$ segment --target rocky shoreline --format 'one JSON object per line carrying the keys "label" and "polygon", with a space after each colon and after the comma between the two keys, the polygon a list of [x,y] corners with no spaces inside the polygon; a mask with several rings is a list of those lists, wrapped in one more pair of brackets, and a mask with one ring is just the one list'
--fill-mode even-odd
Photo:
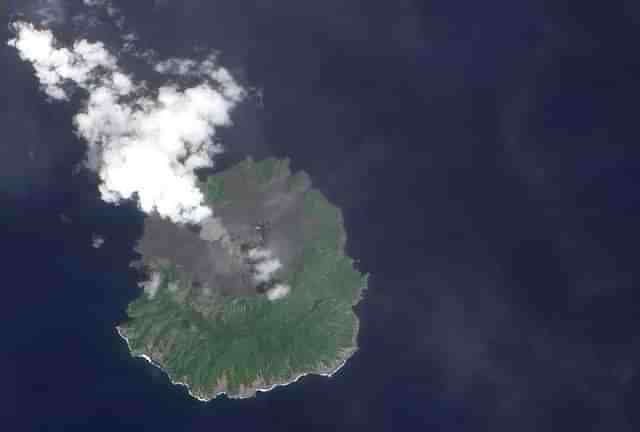
{"label": "rocky shoreline", "polygon": [[258,385],[252,386],[243,386],[238,394],[229,393],[226,389],[215,390],[211,396],[205,396],[193,393],[191,386],[188,383],[174,379],[171,375],[161,364],[153,360],[147,353],[134,353],[128,339],[119,326],[117,326],[116,330],[118,334],[126,343],[129,351],[132,357],[142,358],[165,374],[173,385],[179,385],[184,386],[191,397],[201,402],[209,402],[223,395],[231,399],[246,399],[254,397],[260,392],[268,392],[278,387],[286,386],[294,383],[306,376],[311,375],[315,375],[327,377],[331,377],[344,367],[351,357],[357,352],[359,348],[354,340],[354,347],[350,349],[339,358],[336,366],[301,373],[297,375],[290,380],[274,383],[264,387]]}

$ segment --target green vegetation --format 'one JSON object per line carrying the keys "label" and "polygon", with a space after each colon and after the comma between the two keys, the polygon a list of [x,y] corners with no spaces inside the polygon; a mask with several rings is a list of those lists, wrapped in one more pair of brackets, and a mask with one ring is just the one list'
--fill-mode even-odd
{"label": "green vegetation", "polygon": [[239,165],[242,167],[249,178],[255,178],[256,181],[262,184],[267,184],[271,179],[276,179],[282,175],[288,173],[288,167],[289,163],[288,160],[268,159],[259,163],[255,163],[250,159],[248,159]]}
{"label": "green vegetation", "polygon": [[288,190],[292,192],[302,192],[307,189],[311,182],[307,174],[303,172],[299,172],[290,176],[287,183]]}
{"label": "green vegetation", "polygon": [[218,176],[211,176],[207,178],[206,182],[200,184],[200,187],[203,192],[205,196],[205,200],[212,205],[215,206],[223,205],[227,202],[225,198],[224,189],[224,182],[222,177]]}
{"label": "green vegetation", "polygon": [[352,308],[357,303],[366,284],[366,277],[354,269],[352,260],[344,254],[345,238],[341,212],[316,190],[308,188],[308,175],[300,173],[290,177],[288,161],[270,159],[260,162],[246,161],[222,173],[210,177],[202,186],[210,205],[223,202],[232,207],[238,198],[226,187],[225,177],[241,173],[246,181],[260,187],[281,176],[286,176],[288,188],[304,194],[302,208],[302,247],[279,278],[291,287],[290,295],[277,301],[268,301],[265,296],[245,297],[224,296],[217,292],[204,293],[191,285],[190,281],[172,263],[159,263],[154,270],[160,272],[162,281],[156,295],[152,298],[143,294],[128,307],[129,320],[120,327],[135,355],[148,355],[166,371],[173,380],[187,384],[195,397],[208,400],[224,391],[232,397],[251,396],[257,389],[291,381],[301,374],[331,372],[355,351],[358,322]]}

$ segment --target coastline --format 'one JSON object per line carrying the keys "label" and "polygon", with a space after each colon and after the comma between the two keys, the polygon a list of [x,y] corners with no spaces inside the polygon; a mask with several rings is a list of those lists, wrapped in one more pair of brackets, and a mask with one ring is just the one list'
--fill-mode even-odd
{"label": "coastline", "polygon": [[205,403],[215,399],[223,395],[230,399],[247,399],[255,397],[259,392],[264,393],[268,392],[278,387],[285,386],[292,384],[304,377],[310,375],[314,375],[326,377],[332,377],[345,366],[348,361],[360,348],[357,344],[357,340],[359,329],[359,319],[357,319],[356,331],[354,333],[354,346],[350,348],[345,349],[346,353],[339,358],[336,366],[301,373],[297,375],[292,379],[288,381],[274,383],[267,387],[261,387],[249,388],[250,392],[246,393],[231,394],[227,391],[219,391],[208,397],[204,397],[194,394],[190,385],[187,383],[173,379],[170,373],[148,355],[144,353],[134,353],[127,337],[121,330],[119,325],[115,327],[118,334],[126,343],[130,354],[133,358],[142,358],[150,364],[162,371],[173,385],[177,385],[184,386],[189,394],[192,398]]}
{"label": "coastline", "polygon": [[134,353],[127,337],[121,330],[119,325],[115,327],[117,333],[126,343],[130,355],[134,358],[142,358],[150,364],[164,373],[172,384],[183,386],[187,389],[188,394],[194,399],[204,403],[209,402],[223,395],[230,399],[247,399],[255,397],[259,392],[264,393],[268,392],[278,387],[290,385],[295,383],[302,378],[309,375],[315,375],[325,377],[332,377],[342,369],[350,359],[360,348],[357,342],[360,328],[360,319],[353,309],[356,306],[362,301],[368,288],[368,281],[370,274],[364,274],[365,280],[365,284],[361,289],[359,295],[352,305],[352,312],[356,317],[356,326],[352,342],[352,347],[345,349],[346,353],[339,358],[336,365],[327,368],[323,368],[313,371],[304,372],[297,375],[289,381],[274,383],[267,387],[259,387],[251,388],[251,393],[241,394],[231,394],[227,391],[219,391],[208,397],[202,397],[193,393],[189,384],[178,380],[174,380],[170,373],[145,353]]}
{"label": "coastline", "polygon": [[[352,304],[352,312],[356,317],[356,326],[353,337],[352,346],[343,350],[343,354],[338,359],[335,366],[328,367],[306,372],[300,373],[288,381],[274,383],[266,387],[260,387],[250,388],[250,392],[246,393],[231,394],[227,391],[219,391],[208,397],[204,397],[194,394],[191,387],[188,383],[182,381],[174,380],[170,373],[148,355],[144,353],[134,353],[128,338],[121,330],[119,325],[114,327],[121,339],[125,341],[130,355],[134,358],[142,358],[155,367],[162,371],[173,385],[177,385],[184,386],[187,390],[188,394],[194,399],[204,403],[212,401],[220,396],[225,395],[230,399],[247,399],[255,397],[259,392],[266,393],[278,387],[290,385],[295,383],[302,378],[309,375],[315,375],[325,377],[332,377],[342,369],[350,359],[360,348],[357,342],[360,328],[360,319],[353,309],[362,301],[369,286],[369,280],[370,274],[364,273],[364,279],[365,283],[361,288],[358,296]],[[353,259],[350,260],[354,263]]]}
{"label": "coastline", "polygon": [[[267,376],[268,385],[261,375],[260,368],[256,369],[256,377],[246,377],[248,383],[234,382],[231,393],[226,380],[228,374],[233,372],[233,365],[216,371],[215,380],[208,389],[208,383],[192,382],[194,378],[187,374],[181,373],[175,379],[169,369],[162,366],[166,359],[161,352],[156,353],[153,347],[142,344],[134,352],[126,334],[126,328],[116,326],[117,333],[126,341],[131,357],[141,357],[162,371],[172,384],[185,386],[190,396],[195,399],[206,403],[224,394],[231,399],[242,399],[254,397],[258,392],[268,392],[280,386],[284,386],[295,383],[303,377],[309,375],[317,375],[327,377],[332,377],[343,368],[349,359],[359,350],[358,341],[359,332],[361,323],[355,308],[362,300],[365,292],[368,288],[369,274],[359,272],[356,268],[356,261],[347,254],[347,237],[344,226],[344,218],[342,210],[332,205],[319,191],[322,206],[328,206],[331,210],[330,217],[334,217],[334,208],[337,214],[337,225],[338,233],[336,254],[347,259],[352,271],[356,272],[362,279],[352,285],[348,302],[344,302],[343,307],[350,303],[350,312],[355,319],[355,323],[350,319],[348,326],[352,331],[351,341],[342,340],[344,345],[335,345],[336,349],[326,361],[309,359],[306,365],[309,369],[302,367],[292,368],[288,358],[283,359],[280,366],[285,372],[273,382],[274,376]],[[137,251],[144,256],[143,252],[136,247]],[[287,169],[287,176],[291,173]]]}

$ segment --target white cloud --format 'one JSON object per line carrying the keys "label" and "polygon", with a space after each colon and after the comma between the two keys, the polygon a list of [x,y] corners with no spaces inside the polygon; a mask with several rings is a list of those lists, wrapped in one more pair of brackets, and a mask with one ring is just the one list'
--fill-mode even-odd
{"label": "white cloud", "polygon": [[111,18],[117,18],[118,15],[120,15],[120,10],[114,6],[110,0],[83,0],[84,5],[89,7],[100,8],[104,9]]}
{"label": "white cloud", "polygon": [[67,82],[72,82],[83,88],[88,86],[89,82],[100,68],[108,70],[116,69],[116,59],[109,54],[101,43],[92,43],[82,40],[75,43],[72,50],[56,47],[57,43],[52,33],[47,30],[37,30],[31,23],[17,22],[12,25],[17,37],[7,43],[16,48],[21,58],[32,63],[38,78],[45,92],[53,99],[66,100],[69,96],[64,86]]}
{"label": "white cloud", "polygon": [[192,73],[195,69],[197,65],[196,61],[189,59],[171,58],[158,63],[153,67],[157,72],[165,74],[184,75],[188,75]]}
{"label": "white cloud", "polygon": [[266,292],[266,296],[270,301],[274,301],[282,298],[288,295],[290,291],[290,286],[283,284],[276,284]]}
{"label": "white cloud", "polygon": [[66,100],[70,98],[69,88],[79,88],[86,96],[84,108],[73,118],[77,133],[88,143],[87,164],[97,172],[101,180],[100,192],[105,201],[116,202],[138,196],[140,206],[147,214],[154,211],[177,222],[199,222],[212,213],[203,203],[203,195],[197,187],[194,169],[211,165],[211,156],[222,150],[215,140],[216,128],[231,125],[230,113],[245,93],[224,68],[217,67],[212,59],[207,60],[207,72],[202,73],[200,84],[184,89],[171,85],[163,86],[152,92],[121,69],[115,57],[106,50],[103,44],[82,40],[75,42],[71,48],[60,47],[50,30],[41,30],[28,23],[17,22],[12,25],[17,36],[8,43],[17,49],[21,58],[32,64],[45,93],[54,99]]}
{"label": "white cloud", "polygon": [[95,7],[100,6],[104,6],[107,2],[107,0],[83,0],[83,2],[86,6]]}
{"label": "white cloud", "polygon": [[92,237],[92,246],[97,249],[98,248],[99,248],[103,245],[105,241],[104,237],[101,236],[96,234],[93,234]]}
{"label": "white cloud", "polygon": [[219,66],[215,55],[211,55],[202,61],[196,61],[191,59],[181,58],[172,58],[159,62],[154,65],[154,69],[158,72],[163,74],[187,77],[198,77],[207,76],[215,82],[220,83],[224,95],[231,100],[240,100],[245,96],[246,92],[235,81],[230,74],[227,69]]}
{"label": "white cloud", "polygon": [[8,8],[12,14],[20,16],[26,20],[35,22],[41,25],[59,27],[66,23],[69,13],[69,0],[21,0],[19,1],[6,1],[0,2],[0,9],[4,10]]}
{"label": "white cloud", "polygon": [[282,267],[281,263],[278,259],[272,258],[260,262],[255,265],[255,269],[256,273],[255,278],[258,282],[265,282],[271,279],[272,274]]}
{"label": "white cloud", "polygon": [[121,32],[125,30],[126,20],[120,9],[113,5],[112,0],[83,0],[84,8],[80,9],[73,17],[73,23],[77,29],[85,29],[103,25],[105,24],[109,25],[113,23]]}
{"label": "white cloud", "polygon": [[153,272],[149,280],[144,282],[141,284],[145,293],[147,294],[150,300],[154,299],[158,291],[161,284],[162,278],[160,272]]}
{"label": "white cloud", "polygon": [[266,249],[258,248],[254,248],[249,250],[248,255],[250,259],[258,261],[259,260],[270,258],[272,255],[271,251],[270,251]]}
{"label": "white cloud", "polygon": [[274,273],[278,271],[282,266],[282,264],[278,258],[274,256],[271,250],[262,248],[253,248],[248,251],[248,256],[253,266],[254,275],[253,276],[255,281],[259,283],[266,282],[272,280]]}
{"label": "white cloud", "polygon": [[59,24],[65,21],[67,15],[65,5],[62,0],[36,0],[31,6],[31,10],[27,9],[26,11],[28,16],[32,16],[44,25],[48,25]]}
{"label": "white cloud", "polygon": [[288,295],[291,289],[290,286],[276,281],[274,278],[275,273],[282,268],[282,263],[273,253],[270,249],[260,247],[256,247],[249,250],[247,254],[250,262],[253,268],[253,277],[255,282],[259,284],[267,283],[268,288],[265,293],[268,300],[273,301],[278,300]]}

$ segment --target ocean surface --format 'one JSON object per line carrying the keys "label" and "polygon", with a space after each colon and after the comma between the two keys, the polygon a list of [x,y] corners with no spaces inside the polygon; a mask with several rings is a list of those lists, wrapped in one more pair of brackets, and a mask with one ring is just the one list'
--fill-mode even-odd
{"label": "ocean surface", "polygon": [[[247,400],[196,401],[144,360],[131,358],[114,327],[125,319],[125,306],[140,293],[135,272],[130,267],[143,218],[133,205],[111,206],[100,201],[94,179],[73,169],[84,155],[84,145],[74,134],[70,123],[77,105],[45,102],[29,65],[19,61],[13,48],[0,46],[0,259],[4,333],[1,401],[5,431],[339,431],[640,431],[640,303],[637,248],[640,243],[640,155],[638,133],[640,7],[635,2],[535,1],[353,1],[115,1],[144,48],[152,48],[166,56],[187,55],[199,47],[219,49],[222,63],[260,94],[235,112],[234,125],[221,136],[227,151],[218,162],[218,168],[249,155],[290,157],[294,168],[308,171],[316,186],[344,211],[349,253],[371,280],[357,313],[361,321],[358,353],[332,378],[312,376]],[[119,35],[104,24],[87,36],[109,42]],[[63,24],[81,2],[51,2],[60,5]],[[38,3],[12,1],[8,10],[23,12]],[[93,233],[106,238],[102,248],[92,248]],[[10,38],[3,23],[2,40]]]}

